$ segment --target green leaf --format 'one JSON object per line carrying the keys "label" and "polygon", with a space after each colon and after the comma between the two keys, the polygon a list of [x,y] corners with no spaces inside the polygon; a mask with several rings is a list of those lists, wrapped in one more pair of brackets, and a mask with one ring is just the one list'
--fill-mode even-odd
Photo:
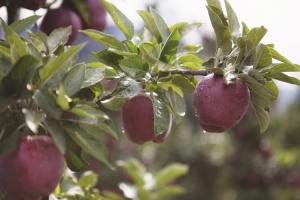
{"label": "green leaf", "polygon": [[154,127],[155,135],[159,135],[162,134],[170,129],[170,117],[171,117],[168,109],[166,105],[162,100],[157,97],[152,97],[153,106],[154,114]]}
{"label": "green leaf", "polygon": [[71,61],[75,58],[83,47],[85,45],[77,45],[79,46],[74,46],[70,48],[66,51],[47,63],[39,72],[41,81],[44,83],[51,79],[51,77],[55,76],[60,70],[60,69],[64,68],[68,65],[69,65]]}
{"label": "green leaf", "polygon": [[93,173],[95,172],[89,171],[85,171],[87,172],[84,172],[81,176],[79,180],[79,182],[78,182],[80,187],[86,189],[90,189],[94,187],[94,185],[95,187],[98,181],[98,177],[97,174]]}
{"label": "green leaf", "polygon": [[82,148],[85,152],[94,157],[98,160],[102,162],[111,168],[113,168],[113,166],[109,163],[106,149],[102,142],[97,138],[90,134],[80,127],[73,124],[65,124],[65,127],[69,135],[73,140],[76,143]]}
{"label": "green leaf", "polygon": [[143,20],[147,29],[152,33],[154,37],[158,39],[160,41],[162,41],[161,34],[160,36],[160,31],[158,29],[154,20],[154,18],[152,14],[152,13],[142,10],[141,10],[137,11],[137,12]]}
{"label": "green leaf", "polygon": [[183,188],[179,186],[167,186],[169,187],[165,187],[158,190],[155,194],[156,200],[160,200],[171,199],[173,197],[177,197],[181,194],[185,193],[185,192],[184,188]]}
{"label": "green leaf", "polygon": [[108,66],[114,67],[118,67],[119,63],[119,62],[123,57],[117,54],[112,52],[107,49],[105,49],[101,51],[93,55],[95,55],[95,56],[99,61],[100,62]]}
{"label": "green leaf", "polygon": [[110,120],[109,119],[109,117],[104,112],[99,109],[86,105],[82,104],[78,104],[72,108],[71,111],[73,113],[77,115],[82,117],[86,117],[98,119],[102,121]]}
{"label": "green leaf", "polygon": [[270,122],[269,113],[269,109],[273,101],[276,97],[277,94],[272,93],[275,90],[271,90],[267,87],[253,78],[244,74],[241,74],[240,77],[244,80],[248,87],[250,91],[251,97],[251,102],[255,110],[255,113],[260,127],[260,131],[263,132],[268,128]]}
{"label": "green leaf", "polygon": [[66,76],[63,81],[64,88],[66,93],[69,97],[71,97],[77,93],[81,88],[84,82],[85,76],[85,72],[86,68],[85,64],[78,64],[71,69]]}
{"label": "green leaf", "polygon": [[8,96],[14,96],[19,97],[23,96],[28,92],[27,87],[27,86],[32,78],[34,73],[38,66],[39,62],[33,57],[28,55],[19,59],[8,74],[4,77],[2,81],[3,87],[3,92]]}
{"label": "green leaf", "polygon": [[131,77],[138,78],[136,79],[144,78],[148,70],[148,65],[143,60],[140,56],[131,56],[126,58],[125,58],[120,62],[120,66],[123,71]]}
{"label": "green leaf", "polygon": [[2,22],[1,24],[4,30],[5,34],[5,38],[6,42],[7,42],[11,45],[11,49],[13,55],[14,54],[19,57],[22,57],[29,54],[26,44],[22,39],[13,29],[6,25],[4,21],[0,21]]}
{"label": "green leaf", "polygon": [[240,25],[236,14],[232,7],[228,1],[229,0],[225,0],[225,4],[227,12],[228,21],[229,25],[229,28],[233,37],[236,38],[239,36],[240,32]]}
{"label": "green leaf", "polygon": [[21,33],[27,30],[28,28],[28,27],[37,22],[38,18],[39,20],[41,16],[36,15],[32,15],[34,16],[31,16],[27,18],[16,21],[11,24],[10,25],[10,26],[15,32],[20,34]]}
{"label": "green leaf", "polygon": [[273,96],[272,101],[278,100],[277,99],[279,95],[279,90],[276,84],[272,79],[271,81],[267,81],[265,84],[266,87],[271,91],[272,91]]}
{"label": "green leaf", "polygon": [[173,31],[166,40],[166,41],[162,49],[159,57],[161,61],[168,63],[172,63],[171,62],[176,56],[176,55],[178,48],[181,37],[181,35],[177,29]]}
{"label": "green leaf", "polygon": [[69,103],[70,99],[69,101],[69,98],[65,92],[65,90],[63,84],[60,84],[60,85],[57,98],[56,99],[56,103],[64,110],[68,110],[70,108]]}
{"label": "green leaf", "polygon": [[37,105],[45,111],[47,115],[48,115],[54,118],[55,119],[60,119],[60,118],[62,115],[62,111],[56,103],[54,96],[53,96],[45,89],[41,90],[37,90],[34,95],[33,98]]}
{"label": "green leaf", "polygon": [[271,65],[272,63],[272,55],[269,49],[266,45],[261,44],[257,46],[254,62],[254,67],[257,68],[263,68]]}
{"label": "green leaf", "polygon": [[277,72],[279,73],[271,73],[267,74],[268,77],[284,82],[300,86],[300,80],[294,77],[289,76],[283,73]]}
{"label": "green leaf", "polygon": [[132,22],[117,8],[112,4],[107,1],[108,0],[102,0],[103,4],[106,9],[111,16],[115,23],[129,40],[133,38],[134,34],[134,26]]}
{"label": "green leaf", "polygon": [[247,36],[248,42],[248,51],[250,51],[256,48],[256,47],[261,41],[267,32],[267,29],[265,27],[261,26],[262,27],[258,27],[251,29]]}
{"label": "green leaf", "polygon": [[0,142],[0,155],[6,154],[5,155],[9,154],[13,152],[18,148],[20,140],[23,135],[21,132],[21,128],[22,129],[24,125],[20,125],[18,128],[5,139],[1,141]]}
{"label": "green leaf", "polygon": [[126,161],[118,161],[117,164],[120,167],[132,178],[135,184],[139,187],[143,187],[145,182],[144,179],[144,175],[146,172],[146,170],[144,166],[137,160],[133,158]]}
{"label": "green leaf", "polygon": [[300,71],[300,66],[295,64],[279,63],[281,64],[274,64],[268,68],[267,67],[264,71],[270,72],[272,73],[289,72],[296,72]]}
{"label": "green leaf", "polygon": [[56,29],[50,33],[49,37],[47,39],[47,45],[50,52],[52,52],[56,50],[60,45],[65,45],[68,41],[70,34],[71,36],[72,31],[72,27],[70,26],[66,28],[60,28]]}
{"label": "green leaf", "polygon": [[38,129],[41,123],[44,119],[44,115],[42,113],[38,112],[33,112],[29,110],[25,109],[21,112],[23,112],[25,116],[25,121],[27,125],[27,126],[32,132],[37,133],[38,131]]}
{"label": "green leaf", "polygon": [[170,30],[169,30],[168,26],[161,16],[154,10],[151,9],[151,13],[153,17],[154,23],[155,23],[158,30],[163,41],[165,42],[168,38],[170,34]]}
{"label": "green leaf", "polygon": [[207,4],[210,6],[213,6],[219,9],[220,10],[222,10],[221,4],[219,0],[207,0]]}
{"label": "green leaf", "polygon": [[111,98],[106,100],[101,101],[101,105],[107,109],[114,111],[119,111],[127,100],[127,97],[121,97],[115,96]]}
{"label": "green leaf", "polygon": [[248,34],[250,31],[246,23],[242,22],[242,30],[243,28],[242,32],[243,34],[241,35],[245,36],[248,35]]}
{"label": "green leaf", "polygon": [[80,31],[92,39],[108,47],[117,49],[124,50],[124,46],[122,42],[117,39],[117,38],[112,35],[95,30],[89,29],[86,30]]}
{"label": "green leaf", "polygon": [[165,187],[173,182],[178,178],[188,173],[188,168],[186,165],[180,164],[173,164],[164,168],[155,176],[156,180],[156,185],[155,187],[159,189]]}
{"label": "green leaf", "polygon": [[223,53],[227,54],[231,52],[232,48],[231,36],[229,28],[225,17],[222,11],[222,10],[219,9],[213,6],[207,6],[208,11],[210,19],[216,35],[217,45],[218,48],[222,49]]}
{"label": "green leaf", "polygon": [[288,64],[292,64],[289,60],[282,55],[272,47],[271,46],[267,46],[271,53],[274,59],[275,59],[284,63]]}
{"label": "green leaf", "polygon": [[62,154],[65,154],[66,152],[67,147],[66,140],[66,133],[63,128],[60,122],[52,119],[46,119],[45,122],[45,124],[49,132],[58,148]]}
{"label": "green leaf", "polygon": [[183,97],[178,95],[177,93],[172,90],[169,90],[167,94],[167,96],[170,102],[172,108],[177,115],[183,117],[185,115],[186,107],[185,102]]}
{"label": "green leaf", "polygon": [[171,89],[175,92],[181,97],[183,97],[183,92],[181,88],[171,82],[167,81],[169,82],[158,82],[157,85],[163,89],[167,91],[169,91],[169,89]]}

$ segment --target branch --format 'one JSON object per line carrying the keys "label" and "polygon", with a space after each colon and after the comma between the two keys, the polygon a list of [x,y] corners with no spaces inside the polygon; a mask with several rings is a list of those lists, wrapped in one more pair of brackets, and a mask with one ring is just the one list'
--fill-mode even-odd
{"label": "branch", "polygon": [[172,70],[174,71],[170,71],[162,72],[158,75],[161,76],[166,76],[170,74],[179,74],[183,75],[198,76],[205,76],[211,73],[209,70],[205,70],[193,71],[188,71]]}

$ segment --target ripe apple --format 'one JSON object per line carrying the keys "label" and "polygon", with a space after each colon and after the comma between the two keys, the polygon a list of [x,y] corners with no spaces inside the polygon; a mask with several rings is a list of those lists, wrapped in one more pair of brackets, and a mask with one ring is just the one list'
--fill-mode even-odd
{"label": "ripe apple", "polygon": [[45,5],[46,4],[46,0],[17,0],[17,1],[15,0],[17,5],[20,7],[26,8],[31,10],[35,10],[34,11],[39,9]]}
{"label": "ripe apple", "polygon": [[82,27],[81,21],[79,16],[76,13],[69,9],[65,8],[60,8],[56,9],[53,9],[48,11],[43,20],[41,26],[41,30],[47,34],[50,34],[54,29],[62,27],[66,27],[71,26],[72,28],[72,32],[69,38],[68,44],[70,44],[76,39],[79,34],[79,31]]}
{"label": "ripe apple", "polygon": [[141,94],[136,96],[135,96],[128,100],[124,105],[121,113],[122,117],[122,121],[125,133],[131,141],[137,144],[142,144],[149,141],[162,142],[168,134],[163,134],[156,136],[154,130],[154,118],[153,103],[151,99],[145,95]]}
{"label": "ripe apple", "polygon": [[0,190],[5,192],[14,200],[38,200],[52,192],[61,179],[64,166],[64,157],[60,152],[54,143],[51,137],[47,136],[26,136],[21,139],[19,146],[16,151],[10,154],[0,156]]}
{"label": "ripe apple", "polygon": [[83,23],[84,27],[84,28],[88,28],[95,29],[101,31],[102,31],[105,29],[106,25],[106,11],[102,4],[102,1],[98,0],[87,0],[85,1],[89,15],[89,22],[87,23]]}
{"label": "ripe apple", "polygon": [[237,78],[236,82],[228,85],[225,84],[223,77],[218,75],[210,74],[203,79],[199,84],[196,89],[193,97],[196,114],[200,122],[200,124],[205,131],[212,132],[222,132],[235,126],[239,122],[246,112],[248,108],[249,104],[249,96],[250,98],[249,90],[246,85],[242,80],[238,79]]}

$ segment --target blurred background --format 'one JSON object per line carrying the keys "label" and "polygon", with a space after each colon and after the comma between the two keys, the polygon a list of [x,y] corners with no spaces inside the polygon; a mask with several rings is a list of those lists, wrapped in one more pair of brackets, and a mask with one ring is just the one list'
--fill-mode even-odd
{"label": "blurred background", "polygon": [[[176,124],[170,137],[165,143],[159,145],[151,144],[140,146],[133,145],[123,137],[119,143],[107,137],[107,143],[110,147],[111,157],[114,160],[137,157],[151,170],[159,169],[172,162],[179,162],[187,164],[190,168],[189,174],[179,180],[178,184],[182,185],[186,190],[186,194],[176,199],[197,200],[201,199],[214,200],[300,200],[300,91],[298,87],[277,82],[280,88],[280,95],[279,99],[272,109],[272,121],[269,130],[261,135],[254,115],[250,108],[247,115],[237,127],[225,134],[204,134],[194,117],[190,93],[186,94],[187,110],[187,115],[180,124]],[[240,20],[247,23],[249,27],[264,25],[268,29],[268,33],[263,43],[274,43],[277,50],[295,63],[300,63],[300,26],[298,26],[300,1],[290,0],[229,0]],[[112,2],[133,21],[138,31],[143,25],[141,18],[136,14],[136,10],[145,9],[150,6],[154,7],[163,17],[169,25],[183,21],[204,23],[200,30],[190,33],[186,39],[190,43],[201,43],[206,51],[199,52],[201,57],[213,56],[215,49],[214,37],[206,9],[204,0],[114,0]],[[99,188],[103,190],[117,190],[117,184],[127,178],[112,171],[94,161],[91,168],[100,174]],[[108,25],[104,31],[121,38],[121,34],[113,24],[112,20],[108,17]],[[102,47],[90,41],[89,45],[80,57],[85,58],[90,51],[102,49]],[[21,11],[21,17],[31,16],[33,12],[25,9]],[[0,18],[6,19],[5,8],[0,8]],[[45,12],[41,9],[35,13],[42,16]],[[82,35],[77,42],[87,41]],[[300,74],[294,73],[293,76],[300,78]],[[119,113],[111,113],[118,118]],[[57,5],[61,4],[58,0]]]}

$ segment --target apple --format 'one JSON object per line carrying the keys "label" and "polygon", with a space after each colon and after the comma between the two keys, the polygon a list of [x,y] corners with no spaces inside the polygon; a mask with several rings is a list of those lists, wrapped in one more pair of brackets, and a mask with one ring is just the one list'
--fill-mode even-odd
{"label": "apple", "polygon": [[51,193],[59,182],[64,168],[64,155],[59,151],[51,137],[47,136],[24,136],[21,140],[19,146],[15,152],[5,155],[0,155],[0,190],[7,193],[13,200],[38,200]]}
{"label": "apple", "polygon": [[242,80],[238,79],[233,83],[228,85],[224,83],[224,78],[221,76],[213,74],[210,74],[203,79],[199,84],[196,89],[193,97],[196,114],[199,120],[200,124],[205,131],[212,132],[223,132],[228,129],[233,128],[241,119],[245,114],[248,108],[250,99],[250,95],[249,90],[246,85]]}
{"label": "apple", "polygon": [[45,5],[46,4],[46,0],[17,0],[16,3],[19,7],[22,7],[27,9],[34,10],[34,11],[39,9]]}
{"label": "apple", "polygon": [[152,141],[157,142],[162,142],[169,134],[163,133],[159,135],[155,135],[154,128],[154,116],[153,103],[151,99],[147,96],[143,94],[141,94],[131,98],[123,105],[121,113],[123,126],[125,133],[129,139],[131,141],[137,144],[142,144],[146,142]]}
{"label": "apple", "polygon": [[106,15],[106,11],[102,4],[102,1],[100,0],[86,0],[85,2],[87,9],[87,13],[89,13],[89,21],[83,23],[84,28],[96,29],[97,30],[102,31],[105,29],[106,25],[106,19],[107,21]]}
{"label": "apple", "polygon": [[78,37],[79,33],[79,31],[82,27],[81,21],[79,16],[76,13],[69,9],[65,8],[60,8],[56,9],[50,9],[45,16],[42,22],[41,26],[41,30],[47,34],[50,34],[54,29],[62,27],[66,27],[71,26],[72,28],[72,32],[69,38],[68,44],[70,44]]}

